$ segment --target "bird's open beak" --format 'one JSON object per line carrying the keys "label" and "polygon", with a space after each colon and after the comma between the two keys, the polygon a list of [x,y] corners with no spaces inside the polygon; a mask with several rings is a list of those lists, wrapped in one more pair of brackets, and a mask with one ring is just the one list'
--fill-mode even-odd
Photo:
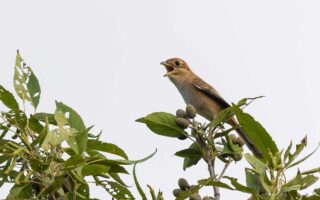
{"label": "bird's open beak", "polygon": [[174,67],[171,66],[171,65],[164,61],[164,62],[159,63],[164,66],[166,68],[167,72],[167,73],[163,75],[164,77],[168,76],[174,71]]}

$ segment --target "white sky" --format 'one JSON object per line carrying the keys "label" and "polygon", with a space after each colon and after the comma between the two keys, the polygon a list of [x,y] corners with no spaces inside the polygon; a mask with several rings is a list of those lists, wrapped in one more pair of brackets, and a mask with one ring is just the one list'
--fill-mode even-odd
{"label": "white sky", "polygon": [[[162,77],[165,71],[158,63],[170,57],[180,57],[188,61],[193,70],[214,86],[228,101],[235,102],[244,97],[267,96],[248,107],[247,111],[263,124],[277,142],[279,149],[286,148],[291,138],[295,142],[299,142],[308,133],[308,152],[314,149],[319,140],[320,125],[318,116],[320,99],[319,84],[320,48],[319,1],[248,1],[210,1],[164,0],[160,1],[142,0],[129,1],[117,0],[64,0],[46,1],[34,0],[22,1],[12,0],[8,1],[0,0],[0,72],[1,84],[12,90],[13,68],[16,48],[20,50],[24,59],[33,69],[40,81],[42,92],[39,111],[54,112],[54,100],[62,101],[79,112],[88,126],[95,124],[96,131],[103,130],[102,140],[117,144],[125,149],[131,159],[139,159],[158,149],[158,153],[150,160],[138,166],[137,171],[140,180],[143,185],[149,184],[164,191],[166,199],[173,199],[172,190],[177,187],[177,178],[186,177],[193,183],[199,178],[206,178],[208,174],[204,163],[183,172],[182,167],[182,159],[172,156],[175,152],[188,146],[190,142],[161,137],[153,134],[143,125],[133,120],[155,111],[165,111],[174,113],[177,108],[184,108],[184,103],[177,90],[167,79]],[[244,183],[244,168],[247,164],[244,160],[227,170],[227,175],[238,177]],[[313,158],[301,166],[301,171],[319,166],[319,152]],[[222,190],[222,199],[230,199],[235,195],[240,199],[245,199],[247,195]],[[91,196],[102,199],[108,199],[105,192],[92,186]],[[0,189],[1,196],[5,196],[9,188],[5,186]],[[211,189],[201,193],[210,195]],[[134,184],[130,176],[127,183]]]}

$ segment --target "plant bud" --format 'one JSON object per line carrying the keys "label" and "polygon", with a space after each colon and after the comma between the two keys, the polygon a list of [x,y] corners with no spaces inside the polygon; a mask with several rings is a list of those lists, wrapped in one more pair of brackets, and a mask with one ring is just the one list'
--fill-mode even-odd
{"label": "plant bud", "polygon": [[199,194],[195,193],[196,194],[192,194],[189,198],[189,200],[201,200],[201,196]]}
{"label": "plant bud", "polygon": [[187,114],[186,111],[182,110],[183,109],[178,109],[176,112],[176,117],[181,118],[187,118]]}
{"label": "plant bud", "polygon": [[173,195],[176,197],[178,197],[183,191],[184,190],[178,189],[174,189],[173,191]]}
{"label": "plant bud", "polygon": [[189,121],[187,119],[183,118],[179,118],[181,117],[177,118],[176,119],[176,125],[183,129],[186,129],[188,127],[189,123]]}
{"label": "plant bud", "polygon": [[196,117],[196,110],[194,106],[190,104],[188,104],[186,108],[186,113],[188,118],[192,119]]}
{"label": "plant bud", "polygon": [[232,157],[235,161],[240,161],[242,158],[243,157],[241,153],[235,153],[237,154],[233,154]]}
{"label": "plant bud", "polygon": [[179,189],[186,190],[190,189],[190,186],[186,179],[182,178],[181,177],[178,181],[178,186],[181,188]]}
{"label": "plant bud", "polygon": [[245,143],[241,137],[237,137],[234,143],[235,144],[239,145],[241,148]]}
{"label": "plant bud", "polygon": [[208,196],[206,196],[201,199],[203,200],[211,200],[213,199]]}

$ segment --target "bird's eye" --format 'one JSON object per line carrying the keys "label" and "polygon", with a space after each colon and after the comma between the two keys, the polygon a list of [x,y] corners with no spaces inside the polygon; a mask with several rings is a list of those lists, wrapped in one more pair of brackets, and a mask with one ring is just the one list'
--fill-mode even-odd
{"label": "bird's eye", "polygon": [[181,62],[180,64],[180,61],[176,60],[178,61],[175,61],[175,65],[178,66],[180,66]]}

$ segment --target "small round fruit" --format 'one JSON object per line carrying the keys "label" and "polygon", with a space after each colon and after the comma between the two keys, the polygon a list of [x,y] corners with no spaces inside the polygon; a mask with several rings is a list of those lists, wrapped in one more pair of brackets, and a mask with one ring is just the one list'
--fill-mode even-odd
{"label": "small round fruit", "polygon": [[237,138],[237,136],[233,134],[230,134],[229,136],[233,144],[236,144]]}
{"label": "small round fruit", "polygon": [[201,200],[201,196],[199,194],[195,193],[196,194],[192,194],[189,198],[189,200]]}
{"label": "small round fruit", "polygon": [[190,104],[188,104],[186,108],[186,113],[188,118],[192,119],[195,118],[197,113],[196,114],[196,110],[194,106]]}
{"label": "small round fruit", "polygon": [[182,178],[181,177],[178,181],[178,186],[181,188],[179,189],[186,190],[190,189],[190,186],[186,179]]}
{"label": "small round fruit", "polygon": [[187,114],[186,111],[182,110],[183,109],[178,109],[176,112],[176,116],[182,118],[187,118]]}
{"label": "small round fruit", "polygon": [[240,137],[237,137],[234,143],[235,144],[239,145],[241,147],[245,144],[244,140]]}
{"label": "small round fruit", "polygon": [[188,126],[190,122],[186,119],[184,118],[179,118],[181,117],[177,118],[176,119],[176,125],[183,129],[186,129]]}
{"label": "small round fruit", "polygon": [[184,190],[178,189],[174,189],[173,191],[173,195],[176,197],[178,197],[183,191]]}

